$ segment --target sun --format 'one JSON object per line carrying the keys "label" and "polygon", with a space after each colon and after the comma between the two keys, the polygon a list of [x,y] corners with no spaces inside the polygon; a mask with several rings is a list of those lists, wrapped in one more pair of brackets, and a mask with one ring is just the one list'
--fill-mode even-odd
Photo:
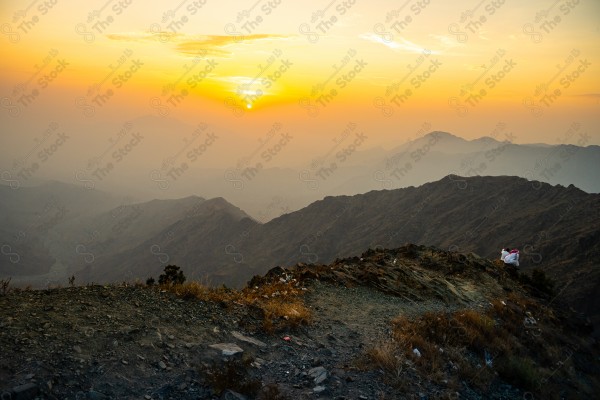
{"label": "sun", "polygon": [[247,109],[251,109],[252,108],[252,104],[248,103],[246,106]]}

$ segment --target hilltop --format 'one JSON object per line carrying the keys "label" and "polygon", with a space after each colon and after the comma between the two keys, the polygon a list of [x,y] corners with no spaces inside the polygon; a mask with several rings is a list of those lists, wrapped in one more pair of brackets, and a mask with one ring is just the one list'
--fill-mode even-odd
{"label": "hilltop", "polygon": [[468,253],[450,252],[430,247],[408,245],[393,249],[370,250],[356,257],[335,260],[329,264],[297,264],[288,268],[275,267],[263,276],[255,276],[244,289],[206,288],[194,282],[168,287],[138,285],[96,285],[38,290],[10,290],[0,297],[0,380],[4,396],[10,394],[19,399],[47,398],[198,399],[297,399],[466,398],[522,399],[526,395],[547,398],[589,398],[599,391],[598,344],[589,336],[590,326],[565,310],[560,301],[554,301],[544,282],[519,279],[496,262]]}

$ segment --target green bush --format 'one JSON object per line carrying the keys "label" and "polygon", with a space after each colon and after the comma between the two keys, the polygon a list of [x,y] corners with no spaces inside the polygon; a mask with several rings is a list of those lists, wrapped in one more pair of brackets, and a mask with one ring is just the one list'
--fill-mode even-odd
{"label": "green bush", "polygon": [[158,281],[160,285],[179,285],[185,282],[186,278],[183,273],[178,266],[174,265],[167,265],[164,269],[164,273],[159,276],[159,281]]}

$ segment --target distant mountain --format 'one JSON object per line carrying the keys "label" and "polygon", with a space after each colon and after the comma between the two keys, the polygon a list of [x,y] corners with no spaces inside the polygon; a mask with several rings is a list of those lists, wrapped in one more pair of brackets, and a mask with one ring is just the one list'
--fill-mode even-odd
{"label": "distant mountain", "polygon": [[[143,168],[128,170],[131,175],[119,175],[119,182],[126,182],[130,190],[139,198],[182,198],[196,193],[208,198],[222,196],[262,223],[288,212],[298,210],[327,196],[363,194],[372,190],[393,189],[416,186],[439,180],[449,174],[468,177],[481,176],[518,176],[533,180],[566,186],[572,184],[589,193],[600,193],[600,181],[592,174],[581,171],[600,171],[600,146],[588,145],[585,137],[572,136],[569,140],[580,145],[551,144],[515,144],[520,138],[501,125],[486,136],[472,140],[466,140],[450,133],[437,131],[428,133],[390,149],[373,146],[368,138],[363,141],[352,134],[339,137],[330,142],[326,141],[319,147],[311,147],[306,151],[300,151],[300,138],[267,163],[260,151],[237,158],[214,160],[227,146],[239,148],[242,144],[219,142],[202,156],[202,160],[188,165],[189,169],[180,175],[161,169],[162,179],[149,180],[148,171],[156,170],[160,164],[159,160]],[[142,165],[145,161],[140,153],[135,165]],[[398,138],[407,138],[406,132],[398,131]],[[162,135],[148,133],[148,139]],[[143,126],[150,126],[153,120],[148,120]],[[292,147],[297,145],[298,149],[292,154]]]}
{"label": "distant mountain", "polygon": [[48,272],[56,261],[52,243],[56,238],[55,230],[60,230],[72,223],[117,205],[119,200],[107,193],[58,182],[50,182],[39,186],[31,187],[12,187],[5,185],[0,185],[0,244],[1,248],[0,259],[0,277],[7,276],[36,275]]}
{"label": "distant mountain", "polygon": [[217,272],[220,258],[225,263],[227,246],[234,237],[241,235],[248,229],[259,224],[241,210],[221,198],[207,200],[197,197],[190,197],[179,200],[155,200],[112,210],[105,215],[97,217],[91,226],[97,226],[99,233],[88,242],[79,243],[71,242],[73,246],[83,246],[84,251],[77,255],[73,261],[72,271],[85,281],[101,282],[158,276],[164,264],[173,263],[193,263],[200,266],[196,271],[199,277]]}
{"label": "distant mountain", "polygon": [[[189,276],[215,284],[242,285],[253,275],[263,273],[275,265],[291,265],[298,262],[327,263],[338,257],[354,255],[366,248],[393,248],[408,242],[437,246],[450,250],[473,252],[489,258],[499,257],[500,248],[508,246],[521,248],[521,269],[542,268],[566,289],[560,294],[578,309],[595,315],[600,304],[593,295],[600,281],[600,195],[587,193],[574,187],[553,186],[548,184],[516,177],[462,177],[451,175],[438,181],[420,186],[393,190],[374,191],[361,195],[328,197],[298,211],[283,215],[262,225],[223,199],[200,201],[196,206],[197,213],[192,217],[186,212],[197,200],[185,199],[161,203],[170,214],[171,218],[164,218],[158,213],[149,213],[128,225],[128,232],[111,240],[118,244],[101,242],[89,252],[94,254],[93,262],[85,263],[85,257],[80,257],[77,275],[83,279],[100,282],[156,276],[166,264],[173,263],[181,266]],[[181,214],[173,213],[172,208],[180,210]]]}

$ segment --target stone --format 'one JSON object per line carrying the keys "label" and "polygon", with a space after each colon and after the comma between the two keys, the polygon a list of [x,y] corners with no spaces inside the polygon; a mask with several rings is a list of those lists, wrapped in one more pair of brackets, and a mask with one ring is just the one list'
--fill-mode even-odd
{"label": "stone", "polygon": [[328,372],[327,371],[324,367],[321,366],[310,369],[307,374],[314,379],[315,384],[319,385],[321,383],[326,380],[328,376]]}
{"label": "stone", "polygon": [[73,349],[76,353],[81,354],[82,352],[82,350],[80,346],[76,345],[72,347],[74,348]]}
{"label": "stone", "polygon": [[317,386],[313,388],[313,392],[316,393],[321,393],[325,391],[326,389],[326,387],[324,386]]}
{"label": "stone", "polygon": [[161,360],[158,364],[159,368],[163,369],[163,370],[167,368],[166,364]]}
{"label": "stone", "polygon": [[244,335],[239,332],[233,330],[232,334],[236,339],[249,343],[253,344],[259,347],[267,347],[267,344],[257,339],[250,337]]}
{"label": "stone", "polygon": [[215,344],[208,346],[210,347],[222,351],[222,355],[226,356],[230,356],[234,355],[238,353],[242,353],[243,351],[244,350],[234,343],[218,343],[220,344]]}
{"label": "stone", "polygon": [[11,399],[16,400],[32,400],[38,395],[39,389],[37,385],[33,383],[28,383],[23,385],[17,386],[12,389],[12,395]]}
{"label": "stone", "polygon": [[91,400],[108,400],[109,398],[108,396],[102,393],[96,391],[90,390],[88,393],[88,394],[87,398]]}
{"label": "stone", "polygon": [[226,400],[247,400],[247,397],[243,395],[232,390],[226,390],[223,394],[221,398],[221,399]]}

